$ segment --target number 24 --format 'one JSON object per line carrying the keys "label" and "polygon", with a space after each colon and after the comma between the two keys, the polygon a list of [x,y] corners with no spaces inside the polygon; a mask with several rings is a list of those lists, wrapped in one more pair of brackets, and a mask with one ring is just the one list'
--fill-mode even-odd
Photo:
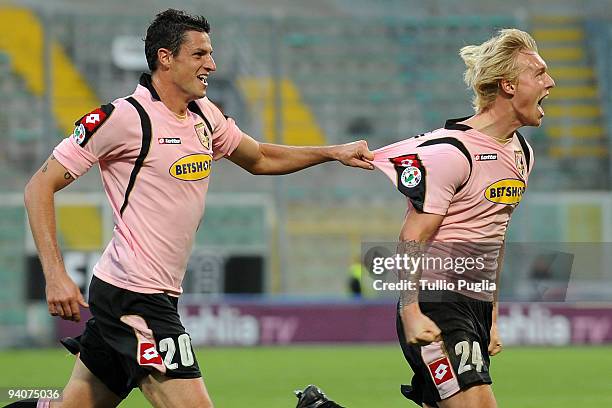
{"label": "number 24", "polygon": [[[457,373],[458,375],[471,370],[473,365],[469,364],[466,364],[470,356],[470,346],[468,341],[461,341],[455,345],[455,352],[457,356],[461,355],[461,359],[458,371]],[[476,340],[472,344],[471,356],[472,354],[471,363],[475,365],[477,372],[481,372],[483,365],[483,360],[480,345]]]}

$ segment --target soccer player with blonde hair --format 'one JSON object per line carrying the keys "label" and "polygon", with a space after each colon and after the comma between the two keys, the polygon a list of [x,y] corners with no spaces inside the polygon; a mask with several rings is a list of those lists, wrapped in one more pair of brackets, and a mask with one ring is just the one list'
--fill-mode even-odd
{"label": "soccer player with blonde hair", "polygon": [[[555,84],[538,52],[536,43],[528,33],[517,29],[504,29],[483,44],[463,47],[459,52],[466,65],[464,80],[474,91],[474,115],[447,121],[443,128],[375,150],[374,164],[386,174],[407,198],[408,208],[401,231],[398,252],[417,258],[436,245],[452,243],[451,252],[459,250],[474,256],[488,255],[482,269],[475,271],[458,271],[421,268],[414,273],[400,273],[401,278],[415,283],[415,290],[402,291],[398,307],[397,322],[398,334],[404,355],[415,373],[411,385],[402,387],[403,394],[421,406],[447,408],[472,407],[492,408],[497,406],[490,384],[489,358],[503,350],[497,327],[497,291],[503,258],[505,236],[512,213],[523,197],[534,162],[534,154],[528,142],[517,130],[524,126],[540,126],[544,113],[541,103]],[[447,283],[465,281],[469,283],[486,282],[484,291],[448,286],[443,290],[420,287],[421,279]]]}

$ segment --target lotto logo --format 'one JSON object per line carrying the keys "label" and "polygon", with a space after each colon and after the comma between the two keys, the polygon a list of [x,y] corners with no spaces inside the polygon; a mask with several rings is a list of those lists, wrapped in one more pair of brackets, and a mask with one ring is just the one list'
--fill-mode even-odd
{"label": "lotto logo", "polygon": [[87,131],[91,133],[97,128],[104,122],[108,115],[100,108],[98,108],[88,114],[81,119],[81,124],[83,124]]}
{"label": "lotto logo", "polygon": [[97,113],[90,113],[86,118],[86,123],[89,124],[95,124],[100,121],[100,115]]}
{"label": "lotto logo", "polygon": [[139,343],[139,365],[153,365],[162,364],[162,360],[153,343]]}
{"label": "lotto logo", "polygon": [[443,357],[443,358],[433,362],[428,365],[430,371],[436,385],[440,385],[453,378],[454,376],[447,357]]}
{"label": "lotto logo", "polygon": [[495,153],[490,153],[486,154],[476,154],[474,157],[476,161],[490,161],[497,160],[497,154]]}
{"label": "lotto logo", "polygon": [[433,376],[439,380],[441,380],[446,374],[448,370],[448,366],[447,366],[444,364],[440,364],[436,370],[435,371],[435,375]]}

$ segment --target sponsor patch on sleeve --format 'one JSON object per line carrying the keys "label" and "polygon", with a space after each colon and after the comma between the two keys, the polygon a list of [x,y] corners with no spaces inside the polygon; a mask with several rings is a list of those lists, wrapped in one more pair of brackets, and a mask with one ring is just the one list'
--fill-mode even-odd
{"label": "sponsor patch on sleeve", "polygon": [[425,169],[418,155],[419,154],[409,154],[388,159],[392,162],[397,173],[397,186],[398,190],[410,199],[413,205],[418,211],[422,211],[425,197],[426,180],[425,179],[426,174]]}
{"label": "sponsor patch on sleeve", "polygon": [[73,137],[76,143],[82,147],[84,147],[95,133],[105,121],[109,118],[115,107],[110,103],[97,108],[85,115],[75,123],[75,128],[71,136]]}

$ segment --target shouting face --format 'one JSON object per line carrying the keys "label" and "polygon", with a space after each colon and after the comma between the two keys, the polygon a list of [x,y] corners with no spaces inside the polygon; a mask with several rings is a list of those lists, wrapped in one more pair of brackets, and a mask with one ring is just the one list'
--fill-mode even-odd
{"label": "shouting face", "polygon": [[518,57],[518,61],[521,71],[517,81],[511,101],[515,114],[522,126],[540,126],[544,114],[544,110],[542,106],[542,101],[549,95],[549,90],[555,86],[555,82],[547,71],[547,66],[543,59],[535,52],[531,51],[522,51]]}

